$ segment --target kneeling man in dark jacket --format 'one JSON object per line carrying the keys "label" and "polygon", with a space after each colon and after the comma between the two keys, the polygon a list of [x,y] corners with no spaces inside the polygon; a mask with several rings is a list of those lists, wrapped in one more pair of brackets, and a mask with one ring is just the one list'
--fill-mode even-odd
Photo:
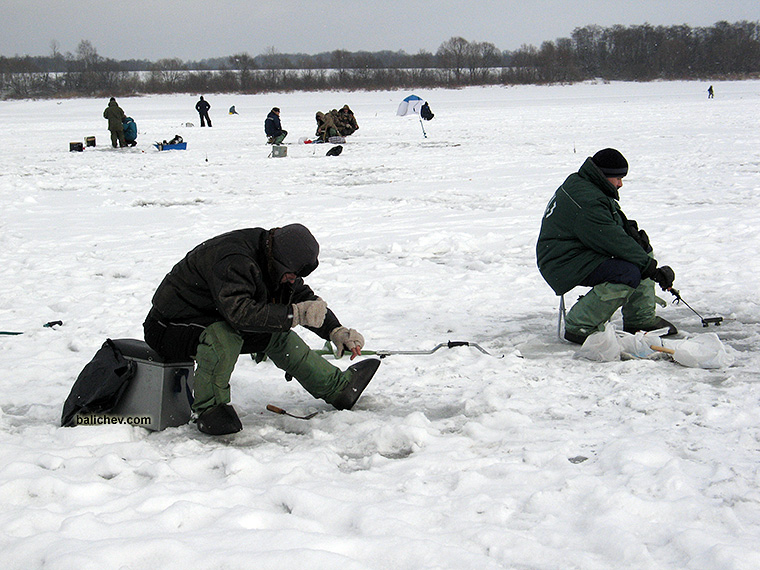
{"label": "kneeling man in dark jacket", "polygon": [[268,138],[267,140],[268,144],[280,144],[288,134],[282,127],[280,117],[280,109],[274,106],[265,119],[264,127],[265,133]]}
{"label": "kneeling man in dark jacket", "polygon": [[344,327],[325,303],[302,280],[318,266],[319,245],[311,232],[301,224],[291,224],[280,228],[269,229],[257,228],[236,230],[207,240],[188,253],[161,282],[152,300],[152,307],[144,324],[145,341],[164,358],[181,361],[191,358],[196,362],[193,409],[198,415],[197,425],[200,431],[214,435],[234,433],[243,427],[230,401],[230,378],[239,354],[258,354],[257,362],[265,356],[299,382],[313,397],[322,399],[339,409],[351,409],[381,363],[376,359],[364,360],[342,371],[316,353],[291,329],[299,325],[334,343],[340,356],[346,350],[352,353],[351,360],[360,354],[365,340],[356,330]]}

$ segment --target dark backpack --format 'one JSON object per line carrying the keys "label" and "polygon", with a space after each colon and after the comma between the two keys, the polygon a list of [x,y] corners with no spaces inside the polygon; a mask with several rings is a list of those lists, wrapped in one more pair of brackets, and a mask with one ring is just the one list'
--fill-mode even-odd
{"label": "dark backpack", "polygon": [[433,119],[434,115],[431,110],[427,102],[425,102],[420,109],[420,114],[421,118],[428,121]]}
{"label": "dark backpack", "polygon": [[76,425],[76,416],[80,414],[103,413],[112,410],[118,402],[136,371],[137,365],[133,360],[126,360],[121,352],[115,345],[111,339],[107,339],[92,359],[79,374],[63,407],[61,423],[62,427],[72,427]]}
{"label": "dark backpack", "polygon": [[326,156],[339,156],[341,153],[343,149],[342,145],[338,145],[333,147],[327,151]]}

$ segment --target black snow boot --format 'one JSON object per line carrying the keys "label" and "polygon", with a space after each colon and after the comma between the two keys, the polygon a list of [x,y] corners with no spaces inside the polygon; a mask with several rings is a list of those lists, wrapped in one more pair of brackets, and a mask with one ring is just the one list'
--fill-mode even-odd
{"label": "black snow boot", "polygon": [[565,331],[564,336],[565,340],[576,344],[583,345],[587,337],[583,335],[571,332],[572,331]]}
{"label": "black snow boot", "polygon": [[662,335],[664,337],[669,337],[678,334],[677,328],[671,323],[661,317],[656,317],[655,323],[645,326],[626,326],[624,322],[624,331],[628,333],[634,334],[639,331],[647,332],[660,329],[667,328],[668,330],[666,334]]}
{"label": "black snow boot", "polygon": [[375,373],[381,363],[379,359],[367,359],[351,366],[346,370],[350,375],[349,382],[334,399],[330,402],[336,409],[343,410],[350,410],[354,405],[371,380]]}
{"label": "black snow boot", "polygon": [[235,433],[242,430],[242,424],[233,406],[229,404],[219,404],[205,410],[198,416],[197,422],[197,426],[200,432],[212,435],[225,435]]}

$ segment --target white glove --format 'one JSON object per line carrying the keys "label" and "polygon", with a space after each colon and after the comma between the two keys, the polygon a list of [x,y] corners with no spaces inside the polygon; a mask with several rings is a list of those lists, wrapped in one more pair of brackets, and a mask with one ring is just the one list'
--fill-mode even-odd
{"label": "white glove", "polygon": [[[330,334],[330,339],[337,348],[336,358],[341,358],[345,350],[351,351],[353,354],[354,349],[361,349],[364,345],[364,338],[359,332],[354,329],[347,329],[343,325],[332,330]],[[352,354],[352,358],[356,355]]]}
{"label": "white glove", "polygon": [[293,309],[293,318],[291,328],[298,325],[319,328],[324,322],[327,310],[327,303],[318,297],[316,300],[297,303],[292,305]]}

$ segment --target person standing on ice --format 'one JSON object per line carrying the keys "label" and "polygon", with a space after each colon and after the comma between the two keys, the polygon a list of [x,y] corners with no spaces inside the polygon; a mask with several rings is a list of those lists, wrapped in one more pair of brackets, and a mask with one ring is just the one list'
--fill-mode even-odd
{"label": "person standing on ice", "polygon": [[124,132],[123,121],[125,117],[125,113],[119,106],[114,97],[111,97],[107,106],[103,113],[103,117],[108,120],[108,128],[110,132],[112,147],[117,149],[117,142],[119,147],[126,147],[126,142]]}
{"label": "person standing on ice", "polygon": [[280,117],[280,109],[274,106],[268,114],[264,123],[264,131],[268,138],[267,140],[268,144],[280,144],[288,134],[282,127]]}
{"label": "person standing on ice", "polygon": [[589,335],[603,329],[616,310],[622,307],[624,330],[628,332],[649,331],[668,327],[667,336],[678,334],[676,327],[655,314],[655,281],[664,291],[672,288],[675,272],[668,266],[658,267],[647,234],[638,228],[636,221],[627,219],[619,205],[619,190],[623,185],[622,179],[628,172],[628,164],[621,152],[608,147],[587,158],[578,172],[570,175],[552,197],[545,210],[536,249],[538,267],[543,277],[559,296],[578,286],[593,287],[567,313],[565,321],[565,339],[581,345]]}
{"label": "person standing on ice", "polygon": [[363,360],[341,371],[311,349],[292,329],[299,325],[334,343],[340,356],[345,350],[352,353],[351,360],[360,355],[365,339],[355,330],[344,327],[327,305],[302,280],[318,266],[319,245],[309,230],[300,223],[268,230],[257,228],[235,230],[207,240],[188,253],[161,282],[152,299],[152,307],[144,323],[145,342],[162,356],[173,361],[196,360],[193,410],[197,415],[197,427],[201,432],[218,435],[240,431],[242,425],[230,401],[230,377],[240,354],[255,354],[257,363],[266,357],[286,373],[286,378],[294,377],[313,397],[322,399],[338,409],[351,409],[381,363],[376,359]]}
{"label": "person standing on ice", "polygon": [[206,126],[206,121],[209,127],[212,127],[211,121],[208,112],[211,107],[209,103],[201,95],[199,100],[195,106],[196,110],[199,114],[201,126],[202,127]]}

